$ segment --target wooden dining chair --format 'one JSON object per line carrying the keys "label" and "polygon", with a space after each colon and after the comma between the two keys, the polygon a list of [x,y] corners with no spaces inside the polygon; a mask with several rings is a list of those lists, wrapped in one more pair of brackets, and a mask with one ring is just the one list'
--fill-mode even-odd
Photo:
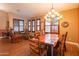
{"label": "wooden dining chair", "polygon": [[63,57],[66,50],[66,37],[67,39],[68,32],[66,32],[66,33],[62,35],[61,46],[61,54]]}
{"label": "wooden dining chair", "polygon": [[38,42],[32,41],[31,40],[29,46],[30,44],[30,55],[33,55],[31,56],[36,55],[38,55],[36,56],[40,55],[39,49]]}
{"label": "wooden dining chair", "polygon": [[66,52],[66,43],[68,32],[65,33],[64,45],[64,49]]}
{"label": "wooden dining chair", "polygon": [[40,37],[36,38],[39,39],[35,41],[31,41],[30,44],[30,54],[32,54],[36,56],[46,56],[47,54],[47,46],[43,45],[45,44],[40,43],[39,38]]}
{"label": "wooden dining chair", "polygon": [[61,56],[61,43],[58,39],[58,41],[55,47],[54,48],[53,52],[55,53],[53,53],[54,55],[55,56]]}

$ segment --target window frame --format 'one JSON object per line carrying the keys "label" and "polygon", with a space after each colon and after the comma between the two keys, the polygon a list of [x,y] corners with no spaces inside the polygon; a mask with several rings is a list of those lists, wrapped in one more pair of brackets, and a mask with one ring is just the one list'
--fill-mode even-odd
{"label": "window frame", "polygon": [[[28,31],[31,32],[31,20],[28,20]],[[29,24],[30,21],[30,25]],[[29,29],[30,26],[30,30]]]}
{"label": "window frame", "polygon": [[[59,34],[59,19],[58,21],[58,25],[53,25],[52,22],[53,20],[50,21],[50,23],[52,24],[48,25],[45,24],[46,20],[45,18],[44,24],[44,28],[45,34]],[[53,31],[52,26],[58,26],[58,32],[53,32],[52,29]],[[50,26],[50,32],[46,32],[45,26],[46,28],[46,26]]]}
{"label": "window frame", "polygon": [[[39,18],[37,18],[36,23],[36,27],[36,31],[42,31],[41,30],[41,19]],[[38,24],[37,25],[38,22],[39,20],[39,25]],[[39,26],[39,28],[39,30],[37,28]]]}
{"label": "window frame", "polygon": [[24,32],[24,20],[19,20],[19,22],[22,21],[23,23],[23,31],[20,31],[20,23],[19,26],[19,30],[20,32]]}
{"label": "window frame", "polygon": [[[34,32],[35,32],[35,20],[33,18],[32,23],[32,32]],[[33,22],[34,20],[34,24],[33,26]],[[33,27],[34,27],[34,31],[33,31]]]}
{"label": "window frame", "polygon": [[[18,19],[16,19],[14,17],[13,22],[13,31],[16,32],[24,32],[24,20]],[[15,23],[14,25],[15,20],[18,22],[18,31],[14,31],[14,29]],[[23,31],[20,31],[20,21],[23,21]]]}

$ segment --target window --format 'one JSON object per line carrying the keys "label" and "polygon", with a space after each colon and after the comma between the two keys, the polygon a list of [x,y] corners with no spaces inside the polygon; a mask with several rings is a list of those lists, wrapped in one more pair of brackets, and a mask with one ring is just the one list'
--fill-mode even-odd
{"label": "window", "polygon": [[31,31],[31,21],[29,19],[28,24],[28,31]]}
{"label": "window", "polygon": [[57,33],[58,33],[58,19],[56,18],[55,17],[52,21],[52,32]]}
{"label": "window", "polygon": [[36,25],[36,30],[39,31],[40,31],[41,25],[40,27],[41,23],[40,25],[40,19],[37,19],[35,24],[35,22],[34,18],[33,20],[29,20],[28,23],[28,31],[30,31],[34,32],[35,31],[35,27]]}
{"label": "window", "polygon": [[36,21],[32,20],[32,30],[34,33],[35,29],[35,22]]}
{"label": "window", "polygon": [[19,32],[20,30],[20,32],[24,31],[24,20],[22,20],[14,19],[13,22],[14,32]]}
{"label": "window", "polygon": [[22,20],[20,20],[19,23],[20,30],[21,32],[24,31],[24,21]]}
{"label": "window", "polygon": [[14,20],[14,25],[13,23],[14,27],[14,31],[17,32],[19,31],[19,24],[18,20]]}
{"label": "window", "polygon": [[41,25],[40,22],[41,24],[40,19],[37,19],[36,27],[37,31],[40,31],[41,26],[40,28]]}
{"label": "window", "polygon": [[58,38],[58,22],[57,18],[53,18],[52,20],[50,19],[45,19],[45,42],[53,44],[54,40]]}
{"label": "window", "polygon": [[45,32],[48,33],[58,33],[58,22],[57,18],[53,18],[52,20],[48,19],[45,20]]}
{"label": "window", "polygon": [[51,32],[51,22],[50,21],[46,19],[45,22],[45,32]]}

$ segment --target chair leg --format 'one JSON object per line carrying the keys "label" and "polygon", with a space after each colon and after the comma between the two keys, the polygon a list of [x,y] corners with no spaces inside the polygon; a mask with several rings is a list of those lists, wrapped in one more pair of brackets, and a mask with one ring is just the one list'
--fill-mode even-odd
{"label": "chair leg", "polygon": [[66,45],[64,45],[64,51],[66,51]]}
{"label": "chair leg", "polygon": [[61,49],[61,56],[64,56],[65,52],[64,49]]}

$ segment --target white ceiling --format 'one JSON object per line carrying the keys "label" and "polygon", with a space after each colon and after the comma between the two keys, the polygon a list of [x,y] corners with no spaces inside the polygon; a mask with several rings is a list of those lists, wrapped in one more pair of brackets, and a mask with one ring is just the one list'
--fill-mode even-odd
{"label": "white ceiling", "polygon": [[[32,17],[35,16],[43,15],[49,11],[50,11],[51,7],[52,9],[52,4],[50,3],[6,3],[2,4],[1,2],[0,6],[0,10],[7,11],[5,12],[10,12],[21,15],[22,16]],[[66,3],[58,4],[59,3],[55,4],[54,2],[53,7],[54,9],[59,12],[61,11],[70,10],[68,9],[78,8],[78,6],[79,4]],[[18,10],[19,10],[19,11],[18,12]]]}

